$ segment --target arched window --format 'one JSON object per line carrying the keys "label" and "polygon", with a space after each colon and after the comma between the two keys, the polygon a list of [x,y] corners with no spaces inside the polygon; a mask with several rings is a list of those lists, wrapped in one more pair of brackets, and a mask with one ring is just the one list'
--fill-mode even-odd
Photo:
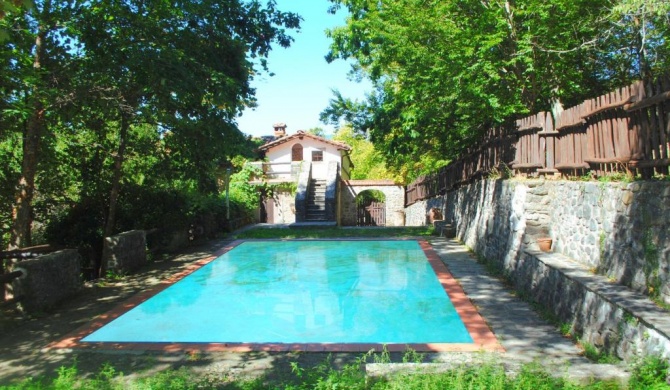
{"label": "arched window", "polygon": [[292,148],[292,161],[303,161],[303,148],[301,144],[295,144]]}

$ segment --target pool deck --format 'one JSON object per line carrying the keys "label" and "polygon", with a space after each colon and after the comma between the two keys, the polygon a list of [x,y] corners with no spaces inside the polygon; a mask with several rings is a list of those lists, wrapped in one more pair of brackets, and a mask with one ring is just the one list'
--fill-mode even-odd
{"label": "pool deck", "polygon": [[[79,296],[41,318],[19,318],[5,314],[0,325],[0,385],[32,376],[51,375],[60,366],[69,365],[76,359],[80,372],[96,373],[102,364],[108,362],[128,376],[138,372],[150,373],[168,368],[186,367],[204,375],[221,377],[255,376],[267,371],[290,371],[290,362],[297,361],[304,365],[317,364],[330,355],[335,362],[347,362],[361,356],[360,352],[297,353],[280,349],[254,350],[247,348],[215,350],[174,346],[157,350],[140,344],[129,350],[108,345],[91,348],[78,348],[71,344],[80,332],[93,323],[103,323],[111,310],[120,305],[133,304],[129,299],[142,300],[152,295],[153,289],[162,289],[170,279],[189,272],[216,257],[217,253],[230,247],[233,242],[229,240],[219,240],[148,266],[139,273],[110,284],[88,284]],[[429,258],[434,267],[443,268],[453,276],[449,288],[460,288],[463,294],[461,298],[470,302],[473,309],[493,333],[498,347],[488,352],[427,352],[426,361],[447,367],[453,364],[467,364],[473,360],[498,360],[512,367],[529,362],[537,362],[557,372],[588,377],[618,377],[627,374],[618,366],[593,364],[582,356],[582,352],[573,341],[562,336],[553,325],[546,323],[524,302],[518,298],[496,278],[487,274],[484,267],[476,261],[466,248],[455,241],[442,238],[429,238],[433,253]],[[402,361],[402,353],[392,354],[392,361]]]}
{"label": "pool deck", "polygon": [[[148,350],[170,352],[248,352],[258,351],[279,352],[367,352],[371,350],[381,351],[385,349],[391,352],[402,352],[410,348],[418,352],[503,352],[504,350],[486,323],[433,248],[425,239],[419,237],[418,242],[441,285],[449,297],[472,339],[473,343],[409,343],[387,344],[365,343],[218,343],[112,342],[81,342],[84,338],[182,279],[245,241],[237,240],[225,245],[210,256],[194,262],[184,270],[179,272],[152,288],[135,295],[107,313],[102,315],[63,338],[48,345],[47,348],[64,349],[75,348],[117,350]],[[397,241],[398,239],[347,238],[343,241]]]}

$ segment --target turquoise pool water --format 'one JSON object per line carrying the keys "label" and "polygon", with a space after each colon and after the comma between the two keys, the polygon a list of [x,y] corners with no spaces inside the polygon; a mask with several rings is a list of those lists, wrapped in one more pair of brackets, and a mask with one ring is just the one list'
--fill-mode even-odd
{"label": "turquoise pool water", "polygon": [[243,243],[84,338],[82,342],[306,343],[473,343],[471,338],[427,260],[417,241],[254,241]]}

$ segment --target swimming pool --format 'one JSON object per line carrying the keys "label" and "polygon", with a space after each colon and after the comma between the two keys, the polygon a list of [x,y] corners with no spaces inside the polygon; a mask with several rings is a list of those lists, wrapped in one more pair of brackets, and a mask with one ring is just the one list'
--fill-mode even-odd
{"label": "swimming pool", "polygon": [[[291,345],[298,349],[302,346],[338,346],[337,350],[357,349],[346,346],[380,344],[423,346],[457,345],[459,350],[474,350],[491,341],[492,335],[474,309],[460,293],[456,308],[445,291],[457,286],[439,260],[427,258],[427,243],[414,240],[331,240],[321,241],[303,240],[281,241],[243,241],[232,249],[146,300],[78,340],[80,345],[113,343],[154,345],[179,344],[221,345],[266,347]],[[465,315],[467,319],[465,324],[460,318]]]}

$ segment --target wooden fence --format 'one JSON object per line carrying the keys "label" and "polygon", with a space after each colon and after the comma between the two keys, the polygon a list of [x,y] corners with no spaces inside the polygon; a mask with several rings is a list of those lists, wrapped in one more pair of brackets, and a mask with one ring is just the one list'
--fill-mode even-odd
{"label": "wooden fence", "polygon": [[442,194],[465,183],[497,173],[504,174],[508,171],[518,174],[534,175],[549,174],[571,177],[584,175],[589,172],[598,177],[615,173],[624,173],[648,179],[656,174],[667,175],[670,164],[670,77],[666,76],[654,82],[638,82],[563,111],[555,119],[549,112],[542,112],[516,121],[513,125],[491,129],[478,143],[477,147],[466,151],[463,155],[435,173],[417,178],[414,182],[406,187],[405,206],[427,198]]}

